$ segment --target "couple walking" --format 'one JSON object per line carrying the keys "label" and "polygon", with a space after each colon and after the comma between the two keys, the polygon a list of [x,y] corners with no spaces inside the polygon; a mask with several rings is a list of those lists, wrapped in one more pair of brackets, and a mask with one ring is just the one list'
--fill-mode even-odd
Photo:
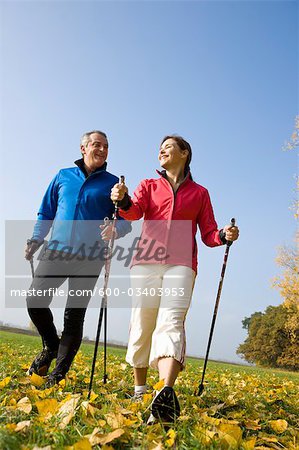
{"label": "couple walking", "polygon": [[[167,254],[160,258],[143,260],[141,256],[133,261],[131,271],[131,283],[133,290],[133,304],[126,360],[133,366],[135,385],[134,399],[141,399],[147,388],[146,379],[149,366],[158,369],[160,379],[164,379],[164,388],[156,395],[151,407],[153,417],[172,422],[180,413],[179,403],[173,388],[179,372],[184,368],[185,354],[185,319],[190,303],[197,270],[197,248],[195,236],[198,228],[203,242],[209,247],[219,246],[238,239],[238,227],[229,225],[219,230],[215,220],[208,190],[193,181],[190,170],[192,151],[190,144],[180,136],[175,135],[165,136],[160,145],[158,155],[161,168],[158,178],[142,180],[131,198],[126,186],[106,170],[106,161],[108,154],[108,142],[106,134],[95,130],[83,135],[80,146],[82,158],[75,161],[76,167],[60,170],[48,187],[43,199],[31,239],[26,243],[25,256],[29,261],[52,228],[51,238],[43,252],[30,288],[46,290],[51,287],[59,287],[68,278],[70,291],[79,288],[90,292],[95,285],[105,261],[101,258],[83,258],[78,250],[86,240],[98,239],[98,253],[111,237],[112,227],[101,225],[101,237],[96,236],[99,222],[106,217],[113,218],[114,202],[118,202],[120,216],[116,228],[116,238],[122,237],[131,231],[131,221],[144,218],[143,233],[144,243],[150,240],[163,244]],[[33,361],[28,373],[46,375],[53,359],[57,359],[55,367],[48,377],[46,385],[51,386],[64,378],[81,344],[85,312],[91,295],[79,298],[68,296],[64,314],[64,326],[61,339],[57,333],[50,307],[52,298],[50,289],[49,294],[42,297],[27,296],[28,313],[42,338],[43,350]],[[150,289],[151,296],[145,295]]]}

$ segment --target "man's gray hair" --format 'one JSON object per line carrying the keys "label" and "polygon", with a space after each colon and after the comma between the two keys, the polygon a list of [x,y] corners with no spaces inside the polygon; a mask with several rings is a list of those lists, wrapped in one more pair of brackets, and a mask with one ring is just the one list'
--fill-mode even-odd
{"label": "man's gray hair", "polygon": [[91,135],[95,133],[99,134],[106,138],[108,142],[107,136],[104,132],[97,130],[92,130],[94,131],[87,132],[82,135],[80,142],[80,146],[82,145],[84,146],[89,142],[90,138]]}

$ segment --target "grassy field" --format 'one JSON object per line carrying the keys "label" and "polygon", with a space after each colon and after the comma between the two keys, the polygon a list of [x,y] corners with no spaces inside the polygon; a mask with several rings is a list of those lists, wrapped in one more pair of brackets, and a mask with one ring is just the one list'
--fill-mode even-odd
{"label": "grassy field", "polygon": [[193,395],[201,378],[202,361],[189,358],[187,367],[177,380],[176,390],[181,406],[181,417],[171,429],[165,430],[160,423],[147,427],[144,422],[148,416],[154,387],[158,381],[156,372],[150,371],[148,381],[150,388],[142,403],[133,403],[127,396],[132,393],[133,380],[131,369],[125,362],[123,349],[109,348],[108,359],[108,384],[102,385],[102,351],[99,352],[94,385],[91,401],[87,401],[87,393],[93,349],[92,345],[83,344],[66,381],[60,386],[45,390],[40,385],[44,380],[39,377],[27,377],[26,372],[33,357],[40,349],[40,339],[34,336],[4,332],[0,332],[0,450],[46,449],[85,450],[98,447],[104,450],[131,449],[161,450],[171,448],[186,450],[199,449],[299,449],[299,389],[299,374],[294,373],[212,362],[208,364],[205,389],[201,397]]}

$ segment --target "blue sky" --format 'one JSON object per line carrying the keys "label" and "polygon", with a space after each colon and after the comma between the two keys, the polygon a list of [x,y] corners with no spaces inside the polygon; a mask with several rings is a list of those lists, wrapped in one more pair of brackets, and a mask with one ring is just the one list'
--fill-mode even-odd
{"label": "blue sky", "polygon": [[[280,272],[274,261],[279,245],[293,243],[296,224],[289,207],[294,195],[297,154],[281,152],[282,145],[292,133],[294,118],[298,111],[298,3],[294,1],[162,1],[25,2],[1,1],[1,134],[3,173],[3,219],[34,219],[47,183],[61,167],[70,167],[79,156],[79,140],[82,133],[95,128],[108,132],[110,147],[108,169],[117,175],[124,174],[131,193],[142,178],[155,176],[159,143],[165,134],[180,133],[190,142],[193,150],[192,172],[195,180],[209,189],[218,223],[222,227],[235,215],[241,231],[241,239],[232,249],[220,306],[211,357],[238,361],[235,351],[237,346],[246,337],[240,322],[244,317],[280,301],[278,293],[271,289],[271,279]],[[201,244],[199,250],[200,269],[195,288],[192,307],[187,322],[187,351],[195,355],[204,355],[223,256],[223,248],[207,249]],[[127,311],[111,311],[110,339],[126,342],[129,316]],[[26,311],[7,308],[2,305],[3,321],[27,326],[29,321]],[[85,333],[93,338],[96,326],[93,313],[87,315]],[[57,322],[61,328],[62,312],[56,311]]]}

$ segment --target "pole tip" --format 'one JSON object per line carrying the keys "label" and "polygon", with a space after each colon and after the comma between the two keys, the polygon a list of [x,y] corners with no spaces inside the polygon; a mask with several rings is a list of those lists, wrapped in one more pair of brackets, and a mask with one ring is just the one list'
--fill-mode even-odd
{"label": "pole tip", "polygon": [[120,184],[121,184],[125,182],[125,176],[123,175],[121,175],[119,179]]}
{"label": "pole tip", "polygon": [[198,396],[199,396],[203,393],[204,389],[204,387],[203,383],[201,383],[196,394]]}
{"label": "pole tip", "polygon": [[231,221],[230,222],[232,226],[234,226],[236,221],[236,219],[235,218],[231,218]]}

